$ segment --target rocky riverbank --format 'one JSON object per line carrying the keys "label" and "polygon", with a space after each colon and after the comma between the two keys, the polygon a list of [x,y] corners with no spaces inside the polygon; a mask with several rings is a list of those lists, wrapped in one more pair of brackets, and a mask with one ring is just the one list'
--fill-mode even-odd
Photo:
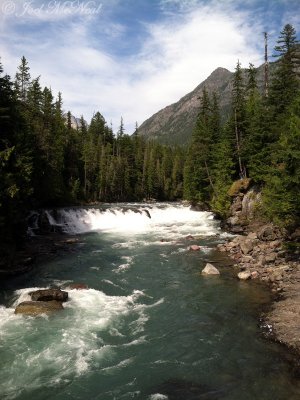
{"label": "rocky riverbank", "polygon": [[266,223],[259,215],[261,196],[259,187],[253,186],[248,178],[234,183],[229,193],[232,197],[232,203],[229,217],[224,225],[225,229],[237,235],[223,244],[218,245],[218,249],[222,252],[227,252],[237,268],[237,278],[244,280],[259,280],[265,283],[276,296],[276,301],[272,305],[271,309],[264,317],[265,324],[269,329],[275,339],[300,353],[300,230],[296,229],[292,234],[270,223]]}
{"label": "rocky riverbank", "polygon": [[235,266],[238,268],[237,277],[242,280],[260,280],[268,285],[272,291],[277,294],[277,301],[273,303],[270,312],[264,316],[265,323],[269,328],[276,339],[300,353],[300,267],[298,251],[290,251],[284,239],[279,237],[280,235],[279,231],[271,225],[267,225],[256,232],[251,232],[246,235],[239,235],[226,243],[218,245],[218,250],[228,252],[229,256],[235,262]]}

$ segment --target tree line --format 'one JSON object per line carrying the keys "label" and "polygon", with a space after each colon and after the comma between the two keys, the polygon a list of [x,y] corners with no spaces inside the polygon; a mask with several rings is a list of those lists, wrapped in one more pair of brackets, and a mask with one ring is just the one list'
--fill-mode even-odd
{"label": "tree line", "polygon": [[41,207],[60,206],[99,201],[111,202],[120,201],[140,201],[144,199],[173,200],[183,198],[183,178],[184,150],[180,148],[171,148],[152,141],[147,141],[142,137],[137,135],[137,127],[132,136],[125,133],[122,117],[116,136],[99,111],[94,114],[89,124],[81,117],[76,130],[72,123],[72,116],[70,112],[64,113],[61,92],[55,98],[50,88],[41,86],[40,77],[32,79],[27,59],[23,56],[14,79],[4,73],[2,65],[0,64],[0,192],[0,243],[5,246],[6,242],[13,241],[24,233],[24,220],[28,210]]}
{"label": "tree line", "polygon": [[265,75],[265,89],[262,94],[259,90],[256,77],[257,71],[251,63],[244,75],[240,62],[237,63],[233,79],[232,90],[231,111],[227,122],[221,127],[217,94],[209,95],[204,88],[200,101],[200,110],[187,155],[184,170],[184,197],[190,200],[208,204],[215,211],[224,217],[227,213],[230,205],[229,188],[236,179],[250,178],[262,191],[262,202],[261,213],[274,222],[284,225],[297,225],[300,221],[300,87],[299,79],[300,65],[300,50],[295,29],[288,23],[280,33],[275,50],[274,71],[268,82],[268,74]]}

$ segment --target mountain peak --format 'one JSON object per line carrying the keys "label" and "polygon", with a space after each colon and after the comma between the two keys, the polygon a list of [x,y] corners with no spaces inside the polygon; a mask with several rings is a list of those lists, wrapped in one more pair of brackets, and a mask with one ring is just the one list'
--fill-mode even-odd
{"label": "mountain peak", "polygon": [[208,93],[217,92],[220,98],[220,107],[228,108],[230,99],[231,87],[231,79],[233,74],[225,68],[219,67],[212,72],[210,76],[197,86],[194,90],[183,97],[177,102],[170,105],[159,111],[143,123],[139,128],[139,134],[154,139],[159,139],[160,142],[170,144],[184,144],[188,142],[193,130],[199,110],[199,97],[202,93],[204,87],[207,89]]}

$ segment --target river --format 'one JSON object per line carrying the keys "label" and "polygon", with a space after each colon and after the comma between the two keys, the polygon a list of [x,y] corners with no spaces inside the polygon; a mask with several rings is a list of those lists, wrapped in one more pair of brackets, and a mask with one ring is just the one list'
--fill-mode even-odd
{"label": "river", "polygon": [[[0,283],[0,387],[1,399],[36,400],[108,400],[112,399],[187,400],[199,399],[246,400],[295,400],[300,398],[299,384],[291,378],[291,371],[282,347],[263,338],[258,323],[260,309],[271,300],[267,291],[257,284],[237,281],[225,261],[215,248],[226,237],[211,213],[193,211],[181,204],[123,205],[68,209],[47,213],[50,223],[68,233],[78,234],[79,241],[75,246],[75,252],[44,263],[25,275]],[[27,293],[36,288],[65,287],[74,282],[89,285],[87,290],[69,290],[69,299],[63,311],[48,317],[26,317],[14,314],[15,305],[29,298]],[[218,277],[203,277],[201,271],[207,262],[213,261],[222,274]],[[188,246],[195,243],[201,246],[201,251],[189,251]],[[187,235],[193,235],[195,239],[188,240]]]}

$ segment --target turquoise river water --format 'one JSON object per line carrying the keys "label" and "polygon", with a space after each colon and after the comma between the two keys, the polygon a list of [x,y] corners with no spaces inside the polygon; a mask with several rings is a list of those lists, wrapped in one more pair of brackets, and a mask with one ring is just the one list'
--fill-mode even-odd
{"label": "turquoise river water", "polygon": [[[0,283],[0,398],[24,400],[108,400],[112,399],[185,400],[293,400],[300,399],[300,386],[291,376],[290,366],[285,359],[282,347],[263,338],[257,321],[261,307],[270,301],[267,291],[258,285],[238,282],[215,248],[226,237],[210,213],[192,211],[182,205],[172,204],[140,205],[142,204],[108,206],[103,208],[69,209],[47,212],[50,223],[68,233],[78,234],[79,242],[74,245],[74,252],[43,264],[25,275]],[[87,290],[69,290],[69,299],[64,310],[48,317],[27,317],[14,314],[15,305],[29,298],[27,293],[35,288],[66,287],[71,283],[83,283],[89,285]],[[215,262],[221,273],[220,277],[205,277],[200,274],[206,262]],[[201,251],[188,251],[188,246],[193,243],[201,245]],[[186,235],[193,235],[196,240],[187,240]]]}

